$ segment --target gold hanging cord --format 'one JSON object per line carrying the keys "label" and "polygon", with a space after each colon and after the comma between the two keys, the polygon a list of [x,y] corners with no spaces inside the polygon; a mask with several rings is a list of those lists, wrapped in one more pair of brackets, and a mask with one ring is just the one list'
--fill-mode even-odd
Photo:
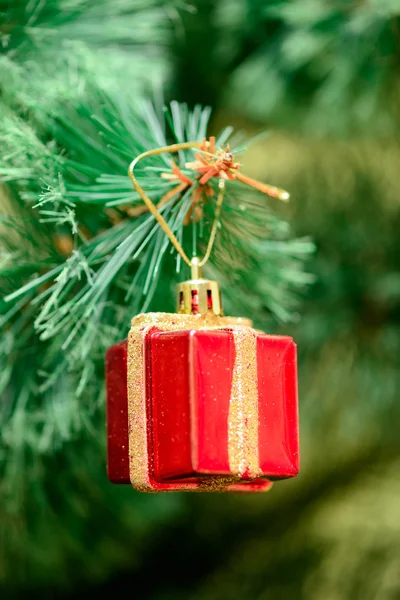
{"label": "gold hanging cord", "polygon": [[135,189],[145,203],[150,213],[154,216],[161,228],[168,237],[175,248],[182,258],[191,269],[198,272],[201,267],[208,261],[213,247],[217,230],[221,208],[223,202],[225,190],[225,182],[221,177],[219,180],[219,191],[216,203],[214,220],[211,230],[210,237],[204,257],[200,260],[196,257],[190,260],[173,232],[155,205],[145,192],[138,182],[134,174],[134,169],[138,162],[146,157],[158,155],[165,153],[174,153],[186,149],[200,149],[202,142],[184,142],[158,148],[144,152],[135,158],[131,163],[128,169],[128,173]]}

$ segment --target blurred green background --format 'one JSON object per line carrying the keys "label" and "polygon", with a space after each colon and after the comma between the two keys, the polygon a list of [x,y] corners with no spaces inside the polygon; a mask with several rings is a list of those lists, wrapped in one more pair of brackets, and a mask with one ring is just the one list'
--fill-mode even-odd
{"label": "blurred green background", "polygon": [[[400,154],[399,127],[400,1],[392,0],[351,2],[306,0],[226,0],[154,3],[104,0],[96,3],[78,1],[0,2],[2,119],[12,112],[45,129],[45,108],[59,101],[73,103],[79,87],[71,79],[79,72],[78,82],[95,80],[106,89],[111,81],[136,96],[151,94],[161,81],[167,98],[213,106],[212,129],[230,124],[254,133],[267,129],[270,135],[250,148],[245,159],[246,174],[283,185],[291,192],[291,204],[281,210],[298,236],[311,235],[318,249],[307,267],[317,281],[307,289],[294,323],[273,326],[275,332],[292,334],[298,344],[302,471],[296,479],[278,483],[268,495],[242,496],[213,494],[148,496],[107,483],[104,466],[104,430],[89,430],[90,444],[76,438],[31,464],[24,474],[23,511],[0,505],[0,590],[2,598],[83,598],[90,594],[123,594],[150,600],[293,600],[387,600],[400,598],[399,360],[400,350]],[[257,319],[242,305],[242,314]]]}

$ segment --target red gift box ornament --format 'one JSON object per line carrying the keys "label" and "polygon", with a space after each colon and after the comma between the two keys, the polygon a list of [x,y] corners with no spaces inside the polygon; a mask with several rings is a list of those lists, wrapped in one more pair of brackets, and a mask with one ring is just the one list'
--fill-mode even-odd
{"label": "red gift box ornament", "polygon": [[[130,483],[139,491],[266,491],[272,486],[272,481],[295,476],[299,469],[296,348],[291,337],[270,335],[254,330],[249,319],[224,317],[218,283],[203,279],[201,269],[211,250],[224,193],[224,184],[220,184],[216,208],[216,216],[205,258],[189,260],[160,214],[137,182],[132,172],[137,161],[151,153],[144,153],[131,164],[130,173],[134,185],[177,249],[192,267],[192,278],[178,285],[177,314],[159,313],[142,314],[133,318],[128,339],[109,348],[106,358],[108,452],[108,476],[113,483]],[[159,151],[171,152],[184,146],[180,144]]]}

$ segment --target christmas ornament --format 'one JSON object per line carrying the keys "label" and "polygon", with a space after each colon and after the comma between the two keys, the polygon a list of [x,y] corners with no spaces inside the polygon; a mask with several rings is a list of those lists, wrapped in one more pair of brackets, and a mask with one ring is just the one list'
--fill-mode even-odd
{"label": "christmas ornament", "polygon": [[[287,192],[251,179],[241,173],[229,148],[215,152],[215,139],[207,141],[176,144],[143,153],[132,162],[129,172],[133,185],[182,258],[191,268],[191,279],[177,285],[177,314],[159,313],[142,314],[133,318],[128,339],[109,348],[106,359],[108,446],[108,476],[113,483],[130,483],[140,491],[265,491],[271,487],[272,481],[295,476],[299,467],[296,347],[291,337],[270,335],[254,330],[249,319],[224,317],[218,283],[202,278],[202,268],[210,256],[217,230],[226,181],[236,179],[272,196],[287,200]],[[200,218],[204,204],[214,192],[208,181],[218,177],[218,193],[209,242],[204,257],[190,259],[160,213],[160,208],[175,196],[192,188],[192,201],[185,220],[192,221]],[[141,159],[157,154],[175,152],[188,148],[199,148],[194,161],[185,165],[195,173],[194,179],[188,178],[173,161],[170,170],[160,176],[176,181],[175,193],[170,192],[155,206],[135,177],[134,168]]]}

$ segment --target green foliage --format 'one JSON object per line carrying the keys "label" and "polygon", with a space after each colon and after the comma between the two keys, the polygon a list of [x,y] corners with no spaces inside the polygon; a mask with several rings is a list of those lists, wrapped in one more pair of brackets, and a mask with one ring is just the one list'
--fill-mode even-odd
{"label": "green foliage", "polygon": [[[262,116],[276,111],[278,119],[282,102],[292,114],[293,124],[300,114],[304,125],[317,131],[335,128],[343,131],[355,126],[366,126],[373,117],[375,130],[389,132],[393,126],[393,121],[387,113],[391,102],[390,98],[385,99],[383,94],[392,95],[398,85],[390,79],[396,65],[396,54],[398,43],[396,30],[400,16],[400,5],[396,1],[360,3],[350,8],[346,2],[329,3],[311,0],[293,2],[279,1],[262,9],[263,18],[276,23],[276,31],[238,70],[235,76],[236,86],[241,85],[242,89],[260,87],[258,98],[265,98],[262,105],[258,99],[252,108]],[[332,122],[327,122],[327,114],[334,115]],[[287,112],[283,116],[287,123]],[[291,99],[296,98],[295,104]]]}
{"label": "green foliage", "polygon": [[[62,55],[79,64],[79,50],[83,48],[88,52],[107,49],[102,54],[102,60],[108,60],[107,54],[113,50],[115,44],[120,44],[127,50],[152,47],[157,48],[166,41],[166,34],[168,30],[168,22],[167,13],[162,8],[162,3],[156,0],[135,0],[131,2],[124,0],[117,0],[111,3],[103,0],[93,3],[88,0],[49,0],[45,3],[38,0],[17,0],[11,3],[7,0],[2,0],[0,4],[1,28],[1,53],[20,64],[39,62],[54,71],[57,61],[53,61]],[[174,9],[174,2],[170,2],[170,10]]]}
{"label": "green foliage", "polygon": [[[211,102],[249,118],[278,125],[287,129],[298,129],[320,134],[328,132],[339,134],[365,130],[388,135],[398,124],[398,29],[400,21],[400,8],[398,0],[359,2],[308,0],[277,0],[270,2],[255,0],[221,0],[217,2],[199,0],[196,4],[199,13],[182,15],[186,26],[191,35],[176,42],[176,58],[178,69],[174,75],[179,91],[179,99],[200,98],[202,102]],[[197,56],[192,57],[205,29],[207,33],[207,42]],[[191,89],[185,88],[189,70]]]}
{"label": "green foliage", "polygon": [[171,0],[168,10],[159,0],[118,0],[114,2],[81,0],[17,0],[10,2],[3,0],[0,6],[0,112],[4,103],[26,116],[28,112],[45,129],[48,124],[48,116],[61,100],[73,101],[85,93],[86,87],[94,82],[96,86],[107,88],[117,82],[123,88],[128,80],[131,93],[143,92],[143,88],[166,77],[167,66],[162,49],[167,42],[176,10],[175,1]]}

